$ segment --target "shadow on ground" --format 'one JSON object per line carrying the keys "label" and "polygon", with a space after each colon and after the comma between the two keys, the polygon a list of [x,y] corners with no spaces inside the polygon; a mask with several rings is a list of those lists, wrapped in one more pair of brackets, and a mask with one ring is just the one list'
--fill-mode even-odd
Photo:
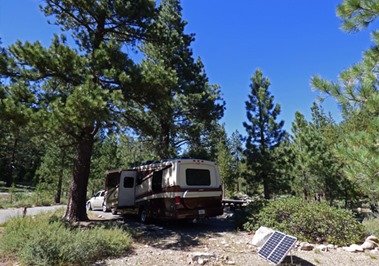
{"label": "shadow on ground", "polygon": [[291,256],[289,255],[287,255],[280,265],[285,266],[293,265],[310,266],[315,266],[315,264],[313,264],[308,261],[296,256],[292,256],[292,262],[291,260]]}
{"label": "shadow on ground", "polygon": [[232,221],[221,215],[220,217],[212,218],[195,223],[188,221],[157,222],[150,224],[141,224],[136,217],[129,217],[124,220],[126,226],[131,229],[134,233],[133,235],[134,241],[162,249],[181,250],[188,250],[192,247],[201,245],[201,239],[218,236],[225,232],[235,231],[235,228]]}
{"label": "shadow on ground", "polygon": [[[218,217],[208,219],[197,223],[193,223],[188,221],[176,221],[166,222],[158,221],[148,224],[141,224],[137,216],[128,216],[124,219],[119,216],[113,216],[113,223],[112,219],[96,224],[102,224],[106,226],[110,226],[116,223],[132,233],[133,240],[134,242],[160,249],[164,251],[167,250],[190,251],[195,247],[201,247],[208,240],[212,238],[222,237],[226,232],[235,232],[236,228],[233,220],[230,215],[226,214]],[[287,266],[291,265],[304,266],[315,266],[315,264],[296,256],[292,256],[292,264],[291,261],[291,256],[288,254],[280,265]],[[135,254],[136,250],[133,248],[127,253],[130,255]],[[258,256],[257,252],[252,252],[252,256]]]}

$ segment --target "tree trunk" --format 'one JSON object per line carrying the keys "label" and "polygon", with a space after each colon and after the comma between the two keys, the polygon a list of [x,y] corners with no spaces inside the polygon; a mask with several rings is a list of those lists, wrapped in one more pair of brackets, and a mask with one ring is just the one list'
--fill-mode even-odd
{"label": "tree trunk", "polygon": [[93,127],[88,127],[83,130],[81,136],[78,141],[76,155],[74,162],[73,174],[70,186],[70,190],[66,212],[63,218],[72,222],[79,221],[84,221],[88,220],[86,209],[86,200],[87,188],[90,171],[90,163],[93,145],[94,143]]}
{"label": "tree trunk", "polygon": [[64,172],[64,166],[65,156],[65,152],[63,149],[62,153],[60,169],[60,173],[58,179],[57,189],[55,197],[55,203],[60,203],[61,201],[61,199],[62,183]]}
{"label": "tree trunk", "polygon": [[55,203],[59,204],[61,202],[61,198],[62,184],[62,175],[59,175],[58,180],[57,189],[55,197]]}
{"label": "tree trunk", "polygon": [[13,175],[13,171],[15,167],[15,162],[17,147],[18,145],[19,135],[20,134],[16,133],[12,149],[11,161],[10,161],[8,166],[9,170],[8,172],[8,176],[6,176],[6,187],[11,187],[13,183],[14,180]]}
{"label": "tree trunk", "polygon": [[263,182],[264,194],[264,198],[266,199],[270,199],[270,193],[269,182],[268,177],[266,174],[263,178]]}
{"label": "tree trunk", "polygon": [[167,119],[161,119],[160,124],[161,127],[160,132],[161,130],[160,137],[160,149],[158,152],[160,159],[165,159],[170,157],[169,151],[170,149],[170,125]]}

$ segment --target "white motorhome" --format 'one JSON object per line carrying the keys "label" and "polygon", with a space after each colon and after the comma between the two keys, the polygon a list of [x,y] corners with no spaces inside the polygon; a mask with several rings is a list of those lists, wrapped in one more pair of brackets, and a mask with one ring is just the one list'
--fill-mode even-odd
{"label": "white motorhome", "polygon": [[219,174],[218,168],[216,163],[210,161],[195,159],[172,159],[144,165],[125,170],[112,170],[106,172],[106,177],[105,188],[106,192],[105,203],[106,209],[110,210],[114,213],[126,214],[132,212],[138,213],[142,223],[155,219],[167,219],[171,220],[180,219],[196,219],[220,215],[223,213],[222,200],[222,183]]}

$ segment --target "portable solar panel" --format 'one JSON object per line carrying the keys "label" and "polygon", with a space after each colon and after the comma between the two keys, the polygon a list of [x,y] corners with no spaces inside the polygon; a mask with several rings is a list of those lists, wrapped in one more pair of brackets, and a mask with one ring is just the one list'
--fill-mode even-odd
{"label": "portable solar panel", "polygon": [[277,231],[275,231],[265,243],[259,251],[258,254],[265,259],[275,264],[280,264],[287,254],[291,249],[297,240],[297,238],[285,234]]}

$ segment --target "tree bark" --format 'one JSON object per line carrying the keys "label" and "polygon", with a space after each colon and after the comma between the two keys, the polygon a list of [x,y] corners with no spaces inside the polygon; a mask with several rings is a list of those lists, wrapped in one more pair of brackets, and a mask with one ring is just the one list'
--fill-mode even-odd
{"label": "tree bark", "polygon": [[167,119],[161,119],[160,124],[161,128],[160,129],[161,133],[160,134],[160,149],[158,152],[160,159],[165,159],[170,157],[169,151],[170,145],[170,125]]}
{"label": "tree bark", "polygon": [[64,166],[65,156],[65,152],[63,149],[62,153],[60,169],[60,173],[58,179],[57,189],[55,197],[55,203],[59,203],[61,202],[62,184],[64,172]]}
{"label": "tree bark", "polygon": [[269,182],[268,177],[269,176],[265,175],[263,177],[263,182],[264,194],[264,198],[266,199],[270,199],[270,193]]}
{"label": "tree bark", "polygon": [[7,176],[6,177],[6,187],[11,187],[14,181],[13,174],[13,170],[15,167],[15,163],[16,153],[18,146],[19,135],[20,134],[16,133],[12,149],[12,152],[11,159],[8,166],[9,171]]}
{"label": "tree bark", "polygon": [[87,188],[90,171],[90,164],[92,151],[94,140],[93,127],[88,127],[83,130],[81,136],[78,141],[77,146],[76,152],[76,156],[74,160],[74,165],[72,178],[70,186],[70,190],[66,212],[63,218],[69,221],[73,222],[80,221],[84,221],[88,220],[86,209],[86,202]]}

